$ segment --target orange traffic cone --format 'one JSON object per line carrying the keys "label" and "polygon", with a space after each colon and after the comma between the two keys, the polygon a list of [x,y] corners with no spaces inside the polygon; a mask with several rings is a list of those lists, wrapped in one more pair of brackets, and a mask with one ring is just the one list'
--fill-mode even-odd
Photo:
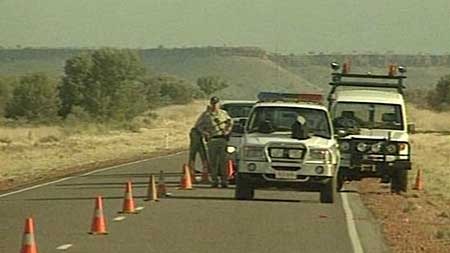
{"label": "orange traffic cone", "polygon": [[165,183],[164,175],[164,171],[161,170],[160,173],[158,183],[157,192],[157,196],[158,198],[162,198],[166,197],[167,193],[167,189]]}
{"label": "orange traffic cone", "polygon": [[419,190],[420,191],[424,189],[424,185],[422,169],[418,169],[416,178],[415,185],[413,189],[415,190]]}
{"label": "orange traffic cone", "polygon": [[157,197],[158,193],[156,187],[155,179],[154,175],[151,175],[148,187],[148,191],[147,198],[146,197],[145,201],[159,201],[158,196]]}
{"label": "orange traffic cone", "polygon": [[93,218],[91,225],[91,230],[90,234],[97,235],[103,235],[107,234],[106,226],[106,222],[103,213],[103,203],[102,198],[103,197],[99,196],[96,199],[96,201]]}
{"label": "orange traffic cone", "polygon": [[21,253],[36,253],[38,252],[34,236],[34,223],[32,218],[27,218],[25,222],[24,235],[23,233],[22,246]]}
{"label": "orange traffic cone", "polygon": [[136,212],[134,200],[132,192],[132,185],[131,181],[128,181],[126,185],[125,192],[124,200],[123,205],[122,211],[118,213],[133,214],[138,213]]}
{"label": "orange traffic cone", "polygon": [[189,168],[185,163],[183,166],[183,168],[184,174],[181,179],[180,185],[181,185],[180,189],[185,190],[189,190],[193,189],[192,186],[192,181]]}
{"label": "orange traffic cone", "polygon": [[227,179],[230,180],[234,178],[234,169],[233,162],[232,160],[228,160],[227,165]]}

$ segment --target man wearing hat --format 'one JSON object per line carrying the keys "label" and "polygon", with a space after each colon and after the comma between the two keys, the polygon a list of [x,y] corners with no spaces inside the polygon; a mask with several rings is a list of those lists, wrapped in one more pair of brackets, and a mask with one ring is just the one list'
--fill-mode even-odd
{"label": "man wearing hat", "polygon": [[220,109],[220,102],[219,98],[214,96],[210,99],[210,103],[207,112],[202,114],[198,122],[199,131],[203,133],[207,142],[212,182],[212,187],[219,187],[219,175],[221,179],[220,183],[223,188],[228,187],[227,174],[225,170],[225,161],[228,138],[233,126],[233,121],[226,111]]}

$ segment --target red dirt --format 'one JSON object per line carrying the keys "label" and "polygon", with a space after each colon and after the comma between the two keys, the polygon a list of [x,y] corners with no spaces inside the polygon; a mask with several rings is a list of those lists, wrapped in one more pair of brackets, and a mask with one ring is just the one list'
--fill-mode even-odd
{"label": "red dirt", "polygon": [[442,196],[435,196],[422,192],[411,190],[406,194],[391,194],[388,185],[381,184],[376,180],[365,180],[357,184],[364,203],[371,210],[382,225],[386,240],[392,249],[392,253],[413,253],[417,252],[436,253],[441,253],[450,252],[450,202],[445,200]]}

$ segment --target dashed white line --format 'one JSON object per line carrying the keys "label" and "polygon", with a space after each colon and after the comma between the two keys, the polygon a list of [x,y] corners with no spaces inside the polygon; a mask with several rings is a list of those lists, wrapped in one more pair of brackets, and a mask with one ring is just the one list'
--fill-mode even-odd
{"label": "dashed white line", "polygon": [[70,244],[66,244],[59,246],[55,249],[60,250],[66,250],[72,247],[74,245]]}
{"label": "dashed white line", "polygon": [[342,203],[346,219],[348,233],[352,244],[353,250],[354,253],[364,253],[364,251],[357,231],[355,222],[354,221],[354,217],[351,209],[349,205],[347,194],[341,193]]}
{"label": "dashed white line", "polygon": [[183,150],[182,152],[178,152],[176,153],[163,156],[154,157],[147,159],[132,162],[113,166],[100,169],[88,172],[80,175],[67,177],[41,184],[36,185],[18,190],[2,194],[0,194],[0,198],[1,198],[15,194],[21,193],[27,191],[46,186],[53,184],[62,182],[71,179],[85,176],[105,171],[113,169],[140,163],[157,159],[162,158],[174,156],[184,152]]}
{"label": "dashed white line", "polygon": [[126,219],[126,217],[124,216],[120,216],[116,217],[112,220],[115,221],[122,221]]}
{"label": "dashed white line", "polygon": [[144,207],[142,206],[138,207],[135,208],[136,211],[140,211],[144,209]]}

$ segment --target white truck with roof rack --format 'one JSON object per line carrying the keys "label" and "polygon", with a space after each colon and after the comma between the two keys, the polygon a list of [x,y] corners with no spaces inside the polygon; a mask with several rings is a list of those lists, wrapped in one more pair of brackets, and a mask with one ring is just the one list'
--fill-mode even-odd
{"label": "white truck with roof rack", "polygon": [[406,68],[402,67],[397,68],[401,75],[396,75],[396,67],[390,66],[388,75],[358,74],[349,74],[347,66],[343,66],[342,73],[338,73],[340,66],[335,63],[331,64],[334,71],[330,84],[332,87],[328,96],[329,109],[333,118],[333,125],[338,135],[341,154],[341,161],[338,176],[338,191],[342,188],[345,181],[359,180],[370,177],[381,178],[381,182],[390,184],[392,192],[407,191],[408,172],[411,168],[411,147],[409,141],[409,132],[414,129],[413,123],[408,125],[403,94]]}
{"label": "white truck with roof rack", "polygon": [[340,159],[338,145],[334,135],[331,119],[326,107],[318,102],[322,101],[322,95],[312,94],[265,93],[258,94],[259,102],[254,105],[245,126],[240,152],[239,170],[237,176],[235,192],[236,199],[244,200],[253,199],[255,190],[261,188],[284,188],[302,191],[311,191],[320,192],[320,201],[324,203],[333,203],[336,195],[337,172]]}

